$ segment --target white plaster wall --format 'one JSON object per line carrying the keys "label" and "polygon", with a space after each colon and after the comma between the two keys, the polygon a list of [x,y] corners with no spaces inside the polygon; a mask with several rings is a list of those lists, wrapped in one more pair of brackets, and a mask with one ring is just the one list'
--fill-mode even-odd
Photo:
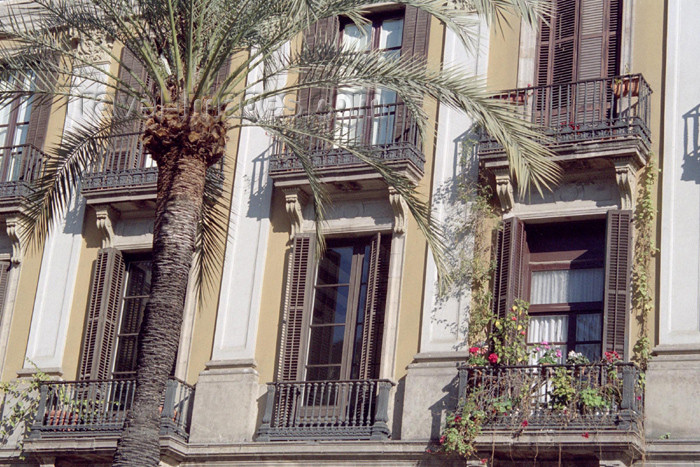
{"label": "white plaster wall", "polygon": [[700,346],[700,87],[697,82],[700,71],[700,30],[697,26],[697,20],[700,16],[700,3],[695,0],[668,0],[668,32],[664,118],[665,118],[662,183],[663,188],[661,218],[660,324],[659,341],[661,345],[687,345]]}
{"label": "white plaster wall", "polygon": [[[264,267],[266,255],[272,192],[272,183],[268,176],[270,148],[273,139],[259,127],[246,127],[241,132],[236,165],[228,236],[212,356],[212,360],[252,360],[254,356]],[[282,98],[271,101],[266,101],[258,110],[268,109],[281,114]],[[268,82],[267,87],[283,88],[286,83],[286,75],[273,82]],[[256,68],[249,74],[249,82],[259,79],[263,70]],[[262,83],[248,92],[259,93],[263,91]],[[287,44],[283,53],[289,49]]]}
{"label": "white plaster wall", "polygon": [[[47,239],[43,254],[26,355],[26,359],[45,369],[60,369],[62,362],[79,258],[85,207],[85,200],[81,197],[79,185],[71,197],[71,201],[64,216],[57,220]],[[68,103],[64,131],[70,130],[101,112],[101,105],[92,100],[80,98]],[[85,95],[97,96],[105,93],[105,85],[91,81],[81,80],[73,83],[73,91]],[[29,363],[25,361],[25,367],[30,368]]]}
{"label": "white plaster wall", "polygon": [[[438,221],[443,223],[451,219],[459,222],[464,219],[466,209],[455,198],[456,193],[455,178],[461,171],[460,161],[462,143],[471,137],[469,131],[473,122],[466,114],[440,104],[438,119],[438,132],[434,167],[432,201],[433,214]],[[437,297],[437,270],[433,257],[429,253],[427,265],[421,331],[420,352],[440,352],[457,350],[465,344],[467,317],[470,300],[470,292],[466,286],[461,290],[451,291],[447,297]],[[448,30],[446,34],[443,57],[445,66],[461,66],[479,76],[485,76],[488,62],[488,27],[483,22],[479,28],[479,36],[476,53],[468,53],[454,33]],[[468,176],[471,180],[476,180],[476,160],[467,160]],[[449,233],[451,227],[447,224],[446,229]]]}

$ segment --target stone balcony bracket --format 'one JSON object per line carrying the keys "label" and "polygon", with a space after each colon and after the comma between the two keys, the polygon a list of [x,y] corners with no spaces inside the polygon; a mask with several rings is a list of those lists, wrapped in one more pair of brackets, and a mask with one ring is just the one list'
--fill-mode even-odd
{"label": "stone balcony bracket", "polygon": [[294,238],[302,230],[303,214],[303,208],[308,200],[308,195],[299,187],[293,187],[289,188],[284,188],[283,190],[285,197],[285,208],[290,220],[290,238]]}

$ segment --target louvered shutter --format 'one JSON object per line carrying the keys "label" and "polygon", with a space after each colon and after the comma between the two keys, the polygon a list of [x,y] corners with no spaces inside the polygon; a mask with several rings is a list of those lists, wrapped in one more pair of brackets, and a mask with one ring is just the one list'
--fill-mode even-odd
{"label": "louvered shutter", "polygon": [[6,299],[6,295],[8,280],[9,272],[11,265],[11,261],[0,261],[0,319],[2,318],[2,314],[4,306]]}
{"label": "louvered shutter", "polygon": [[401,50],[401,56],[406,58],[411,57],[424,61],[427,57],[431,15],[415,7],[407,6],[405,10]]}
{"label": "louvered shutter", "polygon": [[310,314],[311,298],[314,276],[313,278],[315,242],[315,236],[299,234],[294,237],[292,251],[289,259],[285,292],[280,352],[277,379],[281,381],[296,381],[302,378],[301,372],[302,366],[300,360],[302,353],[302,339],[304,334],[305,314]]}
{"label": "louvered shutter", "polygon": [[[47,135],[47,131],[53,100],[52,98],[46,98],[42,97],[32,104],[31,108],[29,124],[27,130],[26,144],[30,144],[39,149],[43,149]],[[41,87],[52,87],[56,81],[56,76],[52,74],[47,74],[45,78],[45,82],[41,83]]]}
{"label": "louvered shutter", "polygon": [[119,250],[112,248],[99,250],[92,278],[87,320],[80,366],[80,379],[88,380],[103,379],[109,378],[111,370],[110,366],[116,337],[121,299],[125,275],[125,265],[123,257]]}
{"label": "louvered shutter", "polygon": [[[143,167],[146,158],[141,157],[142,151],[142,143],[140,138],[135,136],[143,133],[145,122],[141,119],[134,119],[133,121],[114,129],[110,142],[110,149],[106,162],[106,170],[116,171]],[[118,76],[120,81],[124,83],[124,87],[136,90],[140,92],[144,91],[143,84],[149,89],[152,84],[144,66],[128,48],[124,47],[121,54],[121,62]],[[133,96],[123,91],[117,90],[115,98],[115,115],[120,118],[124,118],[132,113],[140,114],[142,109],[141,103]],[[143,85],[139,84],[140,80]]]}
{"label": "louvered shutter", "polygon": [[231,58],[229,57],[221,67],[216,74],[214,80],[213,85],[213,89],[216,90],[221,86],[229,75],[231,66]]}
{"label": "louvered shutter", "polygon": [[[339,31],[339,22],[337,17],[323,19],[315,23],[306,31],[304,39],[309,49],[313,49],[318,44],[327,44],[337,40],[337,36]],[[305,88],[298,91],[298,104],[302,114],[309,113],[313,113],[326,107],[332,106],[333,90],[326,88]],[[302,74],[300,78],[301,82],[317,79],[322,75],[315,76],[306,74]]]}
{"label": "louvered shutter", "polygon": [[621,357],[625,359],[627,319],[631,305],[630,283],[631,277],[632,249],[632,237],[633,233],[632,222],[632,211],[622,210],[610,210],[607,216],[605,272],[604,317],[603,347],[607,351],[616,351]]}
{"label": "louvered shutter", "polygon": [[525,291],[528,283],[527,270],[528,260],[526,236],[524,225],[518,218],[514,217],[503,221],[502,229],[499,231],[496,256],[497,263],[494,281],[493,304],[493,311],[495,316],[504,317],[507,311],[513,304],[516,299],[526,297]]}
{"label": "louvered shutter", "polygon": [[387,289],[390,246],[390,237],[377,234],[370,244],[369,270],[367,288],[367,297],[365,302],[359,375],[359,379],[378,379],[383,332],[384,316]]}

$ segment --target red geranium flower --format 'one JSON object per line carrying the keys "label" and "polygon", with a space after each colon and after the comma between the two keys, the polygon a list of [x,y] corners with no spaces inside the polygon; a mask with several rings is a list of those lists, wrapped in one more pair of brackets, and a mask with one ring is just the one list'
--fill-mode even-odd
{"label": "red geranium flower", "polygon": [[471,354],[475,354],[479,353],[479,348],[475,346],[469,348],[469,353]]}
{"label": "red geranium flower", "polygon": [[497,364],[499,360],[499,358],[497,354],[493,353],[491,353],[488,357],[489,362],[493,364]]}
{"label": "red geranium flower", "polygon": [[528,425],[529,424],[527,420],[523,420],[525,421],[522,421],[521,425],[524,427],[527,427]]}
{"label": "red geranium flower", "polygon": [[440,441],[439,439],[440,444],[444,444],[445,440],[446,442],[446,437],[444,434],[440,439]]}
{"label": "red geranium flower", "polygon": [[588,432],[584,432],[582,435],[582,437],[587,438],[589,438],[589,434]]}

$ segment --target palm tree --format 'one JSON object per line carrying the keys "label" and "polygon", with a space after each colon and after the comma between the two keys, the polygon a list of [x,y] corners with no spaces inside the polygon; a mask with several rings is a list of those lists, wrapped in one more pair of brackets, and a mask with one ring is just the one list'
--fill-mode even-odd
{"label": "palm tree", "polygon": [[[359,25],[366,21],[361,14],[379,0],[39,0],[9,7],[0,27],[5,40],[0,46],[1,73],[5,83],[0,90],[0,101],[4,106],[22,99],[49,100],[64,104],[70,99],[95,99],[114,110],[108,116],[99,115],[65,134],[60,147],[52,148],[42,176],[24,211],[30,239],[40,245],[56,217],[61,215],[80,177],[102,155],[107,135],[140,119],[144,124],[143,144],[159,167],[152,258],[152,287],[140,335],[136,395],[114,457],[114,465],[158,465],[159,402],[176,355],[189,272],[193,264],[206,273],[214,239],[224,224],[215,203],[221,196],[221,187],[207,176],[208,168],[222,160],[229,130],[259,125],[294,150],[309,178],[317,220],[322,221],[327,200],[303,141],[312,136],[343,148],[374,168],[401,194],[439,261],[443,253],[439,231],[431,224],[429,206],[417,196],[413,185],[352,143],[335,141],[333,133],[297,119],[281,119],[250,109],[267,98],[311,88],[335,88],[342,85],[386,88],[395,92],[423,125],[426,120],[421,103],[426,96],[469,113],[505,147],[521,190],[547,187],[559,173],[532,132],[507,105],[488,98],[481,85],[461,69],[428,70],[424,62],[410,58],[392,60],[378,53],[356,53],[330,37],[286,51],[285,44],[292,43],[316,21],[343,15]],[[458,34],[467,48],[475,47],[472,35],[478,21],[473,12],[495,24],[510,10],[518,11],[532,26],[537,24],[545,8],[538,0],[399,0],[433,15]],[[305,78],[281,90],[273,89],[254,94],[247,91],[260,83],[246,79],[253,67],[264,67],[264,80],[285,74],[302,74]],[[84,43],[93,43],[129,72],[129,80],[109,73],[82,52]],[[116,54],[106,38],[124,45],[146,71],[148,83]],[[105,96],[82,96],[69,86],[75,79],[100,83],[109,90]],[[113,97],[121,93],[141,102],[147,112],[129,112],[129,104]],[[226,75],[215,83],[222,68]]]}

